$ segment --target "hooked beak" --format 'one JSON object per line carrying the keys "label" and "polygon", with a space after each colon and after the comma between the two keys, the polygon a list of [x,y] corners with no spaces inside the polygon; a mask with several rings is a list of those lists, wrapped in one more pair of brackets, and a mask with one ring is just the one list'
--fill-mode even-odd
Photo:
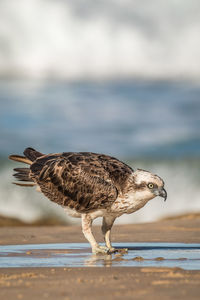
{"label": "hooked beak", "polygon": [[167,193],[165,189],[163,187],[159,192],[159,196],[164,198],[164,201],[166,201],[167,197]]}

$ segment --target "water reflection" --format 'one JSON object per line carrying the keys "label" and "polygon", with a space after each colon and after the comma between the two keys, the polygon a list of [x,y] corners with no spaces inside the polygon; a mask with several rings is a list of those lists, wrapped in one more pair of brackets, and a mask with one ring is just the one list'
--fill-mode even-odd
{"label": "water reflection", "polygon": [[86,259],[85,258],[84,264],[86,267],[95,266],[95,267],[98,266],[108,267],[112,266],[112,259],[113,261],[112,255],[103,254],[99,255],[96,255],[94,254],[90,256]]}

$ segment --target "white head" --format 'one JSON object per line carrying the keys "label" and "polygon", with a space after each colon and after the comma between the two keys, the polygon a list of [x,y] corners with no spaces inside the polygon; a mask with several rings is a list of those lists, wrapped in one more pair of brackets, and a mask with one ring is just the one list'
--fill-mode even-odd
{"label": "white head", "polygon": [[143,194],[145,198],[149,200],[152,199],[157,196],[160,196],[164,198],[165,201],[167,197],[167,193],[165,189],[164,188],[164,181],[158,176],[147,171],[139,169],[137,169],[132,175],[133,182],[132,182],[134,190]]}

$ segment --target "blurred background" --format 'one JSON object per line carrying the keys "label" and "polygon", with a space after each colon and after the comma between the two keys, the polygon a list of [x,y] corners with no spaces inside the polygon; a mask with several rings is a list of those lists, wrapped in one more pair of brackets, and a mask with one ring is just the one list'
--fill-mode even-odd
{"label": "blurred background", "polygon": [[139,168],[150,170],[165,179],[168,199],[165,204],[159,197],[151,201],[141,210],[131,215],[125,215],[118,219],[117,223],[150,222],[164,217],[200,211],[200,37],[200,2],[196,0],[185,1],[181,0],[95,0],[75,0],[71,1],[59,0],[0,0],[0,215],[19,219],[29,223],[34,221],[52,219],[56,222],[71,222],[60,207],[49,201],[42,195],[30,188],[23,188],[12,185],[12,169],[18,163],[8,162],[8,154],[21,154],[26,147],[30,146],[44,153],[68,151],[90,151],[110,154],[130,164],[134,169]]}

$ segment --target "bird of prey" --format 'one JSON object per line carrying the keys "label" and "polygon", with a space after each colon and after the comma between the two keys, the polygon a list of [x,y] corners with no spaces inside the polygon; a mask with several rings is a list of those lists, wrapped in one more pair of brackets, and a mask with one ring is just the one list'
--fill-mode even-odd
{"label": "bird of prey", "polygon": [[[15,178],[26,183],[15,182],[15,184],[22,186],[35,186],[48,198],[52,201],[60,205],[73,217],[80,217],[82,220],[82,230],[85,237],[91,245],[93,253],[112,253],[116,251],[112,246],[110,236],[111,229],[115,219],[123,214],[130,214],[140,209],[150,200],[157,196],[161,196],[166,200],[167,194],[164,188],[164,182],[160,177],[142,169],[133,170],[130,166],[113,157],[107,155],[88,152],[65,152],[45,155],[29,147],[25,149],[24,156],[14,155],[8,156],[12,160],[28,164],[29,168],[15,168]],[[105,246],[100,246],[96,241],[92,233],[92,221],[99,217],[103,217],[102,230],[105,241]]]}

